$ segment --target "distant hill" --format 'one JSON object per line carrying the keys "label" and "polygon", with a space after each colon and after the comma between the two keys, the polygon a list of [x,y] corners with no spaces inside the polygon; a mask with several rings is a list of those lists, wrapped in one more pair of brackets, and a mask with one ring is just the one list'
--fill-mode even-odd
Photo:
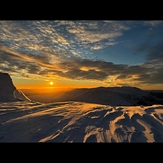
{"label": "distant hill", "polygon": [[157,94],[150,92],[141,90],[141,89],[134,87],[128,87],[124,86],[126,87],[106,87],[88,88],[84,88],[76,89],[69,91],[65,93],[57,99],[55,97],[55,101],[76,101],[93,103],[111,105],[127,105],[125,106],[134,105],[132,106],[139,105],[148,105],[159,104],[163,104],[163,98],[159,98],[161,97],[155,95]]}

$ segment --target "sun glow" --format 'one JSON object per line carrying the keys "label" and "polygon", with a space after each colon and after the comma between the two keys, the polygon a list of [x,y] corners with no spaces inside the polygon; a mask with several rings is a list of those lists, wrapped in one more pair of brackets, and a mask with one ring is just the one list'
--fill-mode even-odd
{"label": "sun glow", "polygon": [[53,85],[53,82],[51,80],[50,85]]}

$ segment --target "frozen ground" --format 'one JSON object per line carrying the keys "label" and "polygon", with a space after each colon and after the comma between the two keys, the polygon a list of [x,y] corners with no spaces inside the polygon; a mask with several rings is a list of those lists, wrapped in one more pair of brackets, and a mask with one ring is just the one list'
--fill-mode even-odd
{"label": "frozen ground", "polygon": [[141,106],[114,106],[98,104],[87,103],[81,102],[70,102],[42,103],[36,103],[28,101],[20,101],[16,102],[0,102],[0,142],[85,142],[83,143],[92,142],[163,142],[163,105]]}

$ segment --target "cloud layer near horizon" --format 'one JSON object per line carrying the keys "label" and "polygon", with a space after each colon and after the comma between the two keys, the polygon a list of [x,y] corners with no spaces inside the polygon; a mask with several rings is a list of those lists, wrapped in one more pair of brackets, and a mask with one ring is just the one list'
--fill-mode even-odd
{"label": "cloud layer near horizon", "polygon": [[[148,61],[142,64],[136,65],[131,66],[123,64],[113,64],[115,63],[99,60],[94,60],[77,58],[73,57],[69,58],[64,58],[64,55],[60,55],[56,53],[49,55],[45,54],[41,56],[39,56],[28,54],[15,52],[6,48],[1,46],[0,49],[0,63],[1,65],[0,70],[3,72],[7,72],[13,75],[17,75],[22,76],[27,78],[38,77],[42,77],[46,79],[48,77],[52,77],[68,79],[83,80],[91,80],[107,82],[111,84],[114,80],[114,84],[123,85],[128,83],[139,84],[162,84],[163,59],[157,59],[150,61]],[[56,61],[52,62],[52,57],[56,57]]]}

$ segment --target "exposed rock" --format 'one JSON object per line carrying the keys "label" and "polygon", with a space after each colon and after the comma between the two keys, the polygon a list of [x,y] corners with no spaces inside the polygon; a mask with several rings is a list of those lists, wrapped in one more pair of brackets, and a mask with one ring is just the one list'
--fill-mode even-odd
{"label": "exposed rock", "polygon": [[8,73],[1,73],[0,71],[0,101],[15,101],[15,97],[14,97],[13,93],[16,89],[16,88],[13,84],[12,80]]}
{"label": "exposed rock", "polygon": [[21,91],[17,90],[13,83],[11,78],[9,74],[8,73],[4,73],[0,72],[0,102],[10,102],[15,101],[26,100],[30,101],[30,99],[25,96]]}

